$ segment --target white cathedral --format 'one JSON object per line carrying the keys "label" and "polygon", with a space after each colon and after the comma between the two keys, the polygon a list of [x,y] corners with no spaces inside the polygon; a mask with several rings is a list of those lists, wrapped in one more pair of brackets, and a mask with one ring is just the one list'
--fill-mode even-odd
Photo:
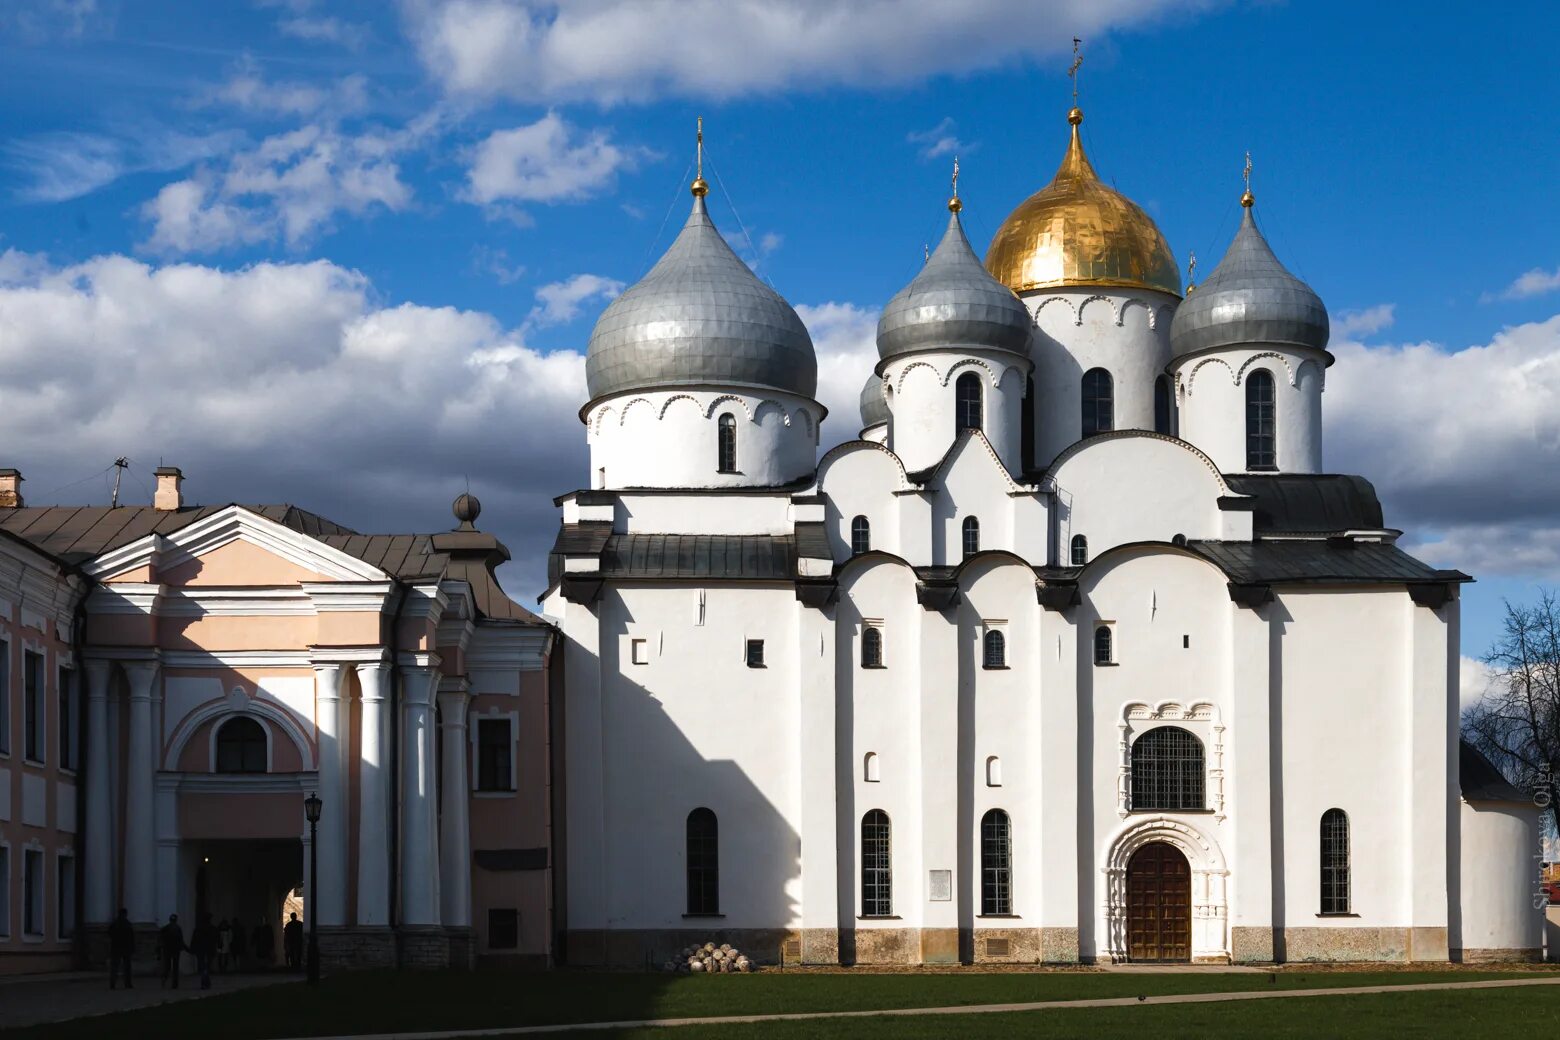
{"label": "white cathedral", "polygon": [[861,401],[861,436],[822,454],[814,347],[795,311],[732,252],[708,216],[701,175],[686,225],[658,264],[601,315],[588,349],[590,489],[566,493],[543,606],[564,637],[553,664],[561,804],[554,843],[563,884],[556,911],[569,964],[660,962],[691,940],[726,939],[761,959],[803,963],[1429,961],[1535,958],[1542,941],[1535,892],[1538,809],[1458,739],[1459,587],[1469,576],[1428,566],[1400,549],[1369,482],[1324,470],[1322,399],[1331,358],[1324,303],[1276,259],[1260,231],[1248,189],[1240,228],[1217,270],[1185,295],[1170,247],[1146,212],[1099,180],[1080,144],[1078,108],[1058,174],[1003,221],[982,265],[962,230],[956,193],[946,234],[915,279],[884,307]]}

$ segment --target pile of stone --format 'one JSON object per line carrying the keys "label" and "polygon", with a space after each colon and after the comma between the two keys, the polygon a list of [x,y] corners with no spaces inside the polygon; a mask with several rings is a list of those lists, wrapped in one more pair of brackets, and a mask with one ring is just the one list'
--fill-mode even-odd
{"label": "pile of stone", "polygon": [[667,961],[663,966],[666,971],[680,973],[748,973],[757,969],[757,965],[746,956],[729,944],[706,943],[702,945],[692,945],[682,950],[675,959]]}

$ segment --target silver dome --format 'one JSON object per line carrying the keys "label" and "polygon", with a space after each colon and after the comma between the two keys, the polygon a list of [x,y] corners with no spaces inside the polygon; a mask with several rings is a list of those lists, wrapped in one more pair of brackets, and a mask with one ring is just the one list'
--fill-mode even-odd
{"label": "silver dome", "polygon": [[1027,358],[1032,320],[1028,311],[1011,290],[990,275],[970,247],[961,226],[957,211],[952,213],[945,235],[919,274],[887,304],[878,323],[877,342],[879,356],[884,360],[922,351],[938,349],[982,348],[1008,351]]}
{"label": "silver dome", "polygon": [[1268,344],[1325,350],[1330,330],[1327,312],[1317,293],[1281,265],[1255,223],[1251,205],[1245,207],[1241,226],[1225,256],[1206,281],[1192,289],[1177,308],[1171,326],[1172,355],[1179,357],[1225,347]]}
{"label": "silver dome", "polygon": [[863,429],[886,423],[890,420],[890,410],[884,397],[882,378],[876,374],[871,374],[867,380],[860,394],[860,414]]}
{"label": "silver dome", "polygon": [[808,331],[790,304],[757,278],[726,242],[709,218],[702,196],[695,199],[689,218],[672,246],[643,279],[616,298],[598,319],[587,349],[587,387],[592,401],[614,394],[657,387],[686,386],[750,387],[781,390],[812,399],[816,394],[817,361]]}

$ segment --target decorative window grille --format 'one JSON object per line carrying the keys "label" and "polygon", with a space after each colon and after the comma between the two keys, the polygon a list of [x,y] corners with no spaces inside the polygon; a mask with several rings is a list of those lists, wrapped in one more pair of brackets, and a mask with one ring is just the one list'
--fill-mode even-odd
{"label": "decorative window grille", "polygon": [[1011,884],[1011,829],[1008,814],[996,808],[984,814],[981,827],[982,915],[1009,915],[1012,911]]}
{"label": "decorative window grille", "polygon": [[216,747],[216,771],[220,773],[267,773],[267,742],[263,726],[256,720],[245,715],[233,718],[222,724],[217,734]]}
{"label": "decorative window grille", "polygon": [[874,626],[868,626],[863,630],[861,645],[861,667],[866,668],[880,668],[884,667],[883,652],[883,637],[881,629]]}
{"label": "decorative window grille", "polygon": [[979,520],[975,517],[967,517],[962,523],[962,540],[963,554],[965,558],[971,557],[980,551],[980,527]]}
{"label": "decorative window grille", "polygon": [[886,917],[892,915],[891,833],[889,816],[881,810],[875,809],[866,813],[862,819],[861,853],[862,861],[861,887],[862,915],[868,917]]}
{"label": "decorative window grille", "polygon": [[1193,734],[1179,727],[1161,726],[1149,730],[1136,740],[1131,749],[1131,809],[1135,811],[1150,810],[1188,811],[1205,809],[1205,760],[1203,744]]}
{"label": "decorative window grille", "polygon": [[988,669],[1001,669],[1006,668],[1006,654],[1005,635],[999,630],[993,629],[986,632],[983,638],[983,666]]}
{"label": "decorative window grille", "polygon": [[718,859],[718,825],[715,813],[711,809],[700,807],[690,812],[686,820],[687,880],[687,913],[691,915],[713,915],[719,913]]}
{"label": "decorative window grille", "polygon": [[1113,430],[1113,381],[1110,373],[1101,368],[1094,368],[1085,373],[1082,379],[1082,433],[1084,437]]}
{"label": "decorative window grille", "polygon": [[722,473],[737,473],[737,440],[736,419],[731,413],[725,413],[718,419],[718,471]]}
{"label": "decorative window grille", "polygon": [[1246,379],[1246,465],[1248,470],[1276,470],[1276,411],[1275,384],[1272,375],[1263,369],[1252,372]]}
{"label": "decorative window grille", "polygon": [[1113,642],[1113,634],[1109,625],[1102,625],[1096,628],[1094,635],[1094,659],[1096,665],[1110,665],[1114,663]]}
{"label": "decorative window grille", "polygon": [[853,555],[859,555],[870,551],[871,547],[870,522],[864,515],[858,515],[851,522],[851,551]]}
{"label": "decorative window grille", "polygon": [[1088,561],[1088,547],[1087,538],[1081,534],[1073,536],[1070,545],[1070,561],[1072,566],[1079,567],[1086,565]]}
{"label": "decorative window grille", "polygon": [[1349,823],[1347,815],[1342,809],[1331,808],[1322,815],[1320,829],[1321,881],[1321,914],[1349,914],[1351,904]]}
{"label": "decorative window grille", "polygon": [[956,407],[957,433],[969,429],[983,429],[982,389],[979,376],[972,372],[967,372],[959,377],[956,382]]}
{"label": "decorative window grille", "polygon": [[477,720],[477,748],[478,764],[477,789],[481,791],[505,792],[514,790],[513,775],[511,724],[509,718],[483,718]]}

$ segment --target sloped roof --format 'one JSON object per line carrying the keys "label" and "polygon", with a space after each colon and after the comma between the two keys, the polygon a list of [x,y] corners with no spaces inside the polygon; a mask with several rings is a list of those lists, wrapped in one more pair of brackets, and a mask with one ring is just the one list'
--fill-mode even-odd
{"label": "sloped roof", "polygon": [[1459,740],[1459,780],[1460,790],[1465,800],[1476,801],[1519,802],[1533,804],[1533,799],[1508,781],[1490,761],[1479,750],[1466,740]]}
{"label": "sloped roof", "polygon": [[1186,547],[1220,567],[1236,583],[1375,583],[1467,581],[1472,579],[1460,572],[1435,569],[1392,544],[1381,542],[1354,542],[1338,546],[1324,539],[1276,541],[1189,541]]}
{"label": "sloped roof", "polygon": [[1225,474],[1225,481],[1235,493],[1253,497],[1254,503],[1234,502],[1235,508],[1252,508],[1254,530],[1258,533],[1332,533],[1350,530],[1378,530],[1384,527],[1383,511],[1373,485],[1363,477],[1343,474]]}

